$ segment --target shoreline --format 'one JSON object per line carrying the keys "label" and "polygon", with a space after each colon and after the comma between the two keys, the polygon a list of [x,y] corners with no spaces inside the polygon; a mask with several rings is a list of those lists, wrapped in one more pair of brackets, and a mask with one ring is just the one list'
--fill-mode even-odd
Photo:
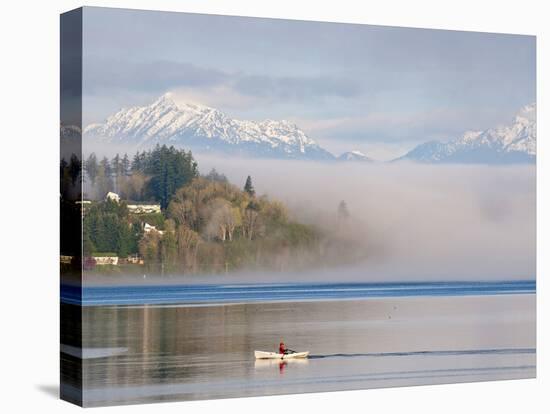
{"label": "shoreline", "polygon": [[408,298],[490,296],[528,295],[536,294],[536,280],[523,280],[521,281],[477,282],[372,283],[334,283],[315,284],[307,283],[285,284],[256,284],[182,285],[98,286],[61,286],[61,303],[85,307],[92,306],[143,306],[147,305],[160,306],[220,306],[242,304],[292,303],[301,302],[326,302],[356,300],[370,300],[380,298]]}

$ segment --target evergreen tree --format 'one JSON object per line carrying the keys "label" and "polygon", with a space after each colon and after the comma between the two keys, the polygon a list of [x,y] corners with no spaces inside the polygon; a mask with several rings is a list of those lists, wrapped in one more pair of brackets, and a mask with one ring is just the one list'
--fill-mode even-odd
{"label": "evergreen tree", "polygon": [[98,198],[104,197],[106,193],[113,190],[112,170],[108,159],[105,157],[100,161],[99,165],[97,177],[97,194]]}
{"label": "evergreen tree", "polygon": [[125,257],[138,251],[138,242],[142,235],[139,224],[130,225],[128,209],[125,203],[117,203],[110,200],[106,200],[98,203],[94,203],[83,219],[83,241],[87,255],[91,255],[92,252],[97,253],[115,253],[120,257]]}
{"label": "evergreen tree", "polygon": [[125,152],[123,159],[122,157],[121,165],[122,175],[127,176],[131,175],[130,174],[130,161],[128,156]]}
{"label": "evergreen tree", "polygon": [[96,153],[91,153],[87,159],[85,163],[85,167],[87,174],[90,179],[92,186],[95,186],[96,179],[98,174],[98,167],[97,158],[95,154]]}
{"label": "evergreen tree", "polygon": [[92,256],[92,254],[95,250],[95,248],[91,239],[89,231],[83,231],[82,237],[83,255],[83,256],[88,257]]}
{"label": "evergreen tree", "polygon": [[62,159],[60,162],[60,177],[61,179],[64,177],[66,170],[66,169],[68,165],[67,161],[63,158]]}
{"label": "evergreen tree", "polygon": [[255,195],[255,190],[253,186],[251,176],[249,175],[246,180],[245,186],[244,187],[244,191],[254,198]]}
{"label": "evergreen tree", "polygon": [[228,183],[229,182],[226,176],[222,173],[218,173],[218,171],[214,168],[212,168],[210,172],[205,176],[205,178],[212,182]]}
{"label": "evergreen tree", "polygon": [[132,172],[142,172],[142,168],[141,155],[139,151],[137,151],[133,158],[132,162],[131,167]]}
{"label": "evergreen tree", "polygon": [[100,167],[103,168],[103,172],[107,178],[108,176],[109,180],[112,176],[113,171],[112,170],[111,165],[107,157],[103,157],[103,158],[100,162]]}
{"label": "evergreen tree", "polygon": [[162,210],[166,208],[177,189],[185,185],[198,176],[197,165],[191,153],[171,147],[157,145],[153,151],[147,153],[144,161],[143,172],[151,177],[148,183],[148,190],[151,196],[160,202]]}
{"label": "evergreen tree", "polygon": [[111,164],[112,172],[115,176],[116,177],[118,177],[123,174],[121,174],[122,169],[121,164],[121,160],[119,155],[118,152],[112,160]]}
{"label": "evergreen tree", "polygon": [[127,257],[132,253],[131,249],[133,244],[132,237],[132,231],[131,227],[127,225],[126,221],[122,221],[118,223],[118,236],[116,241],[117,253],[119,257]]}
{"label": "evergreen tree", "polygon": [[105,224],[103,215],[99,214],[93,219],[91,226],[90,238],[92,242],[96,248],[96,252],[108,252],[110,249],[108,237],[108,233],[112,230],[105,225]]}
{"label": "evergreen tree", "polygon": [[69,167],[68,165],[68,170],[71,180],[73,186],[75,185],[77,180],[81,173],[82,165],[82,164],[79,158],[74,154],[72,154],[70,160]]}

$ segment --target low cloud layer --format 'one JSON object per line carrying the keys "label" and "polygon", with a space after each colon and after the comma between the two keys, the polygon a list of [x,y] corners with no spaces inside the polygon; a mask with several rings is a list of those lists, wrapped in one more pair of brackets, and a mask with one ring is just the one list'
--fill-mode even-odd
{"label": "low cloud layer", "polygon": [[213,167],[226,174],[232,183],[243,184],[247,175],[251,175],[258,193],[279,199],[287,204],[296,219],[323,227],[331,226],[335,219],[338,202],[345,200],[351,215],[350,237],[366,259],[351,266],[303,276],[309,278],[370,281],[377,280],[470,280],[531,279],[535,277],[535,168],[531,166],[520,167],[382,165],[337,164],[330,165],[307,162],[231,160],[197,156],[202,173]]}

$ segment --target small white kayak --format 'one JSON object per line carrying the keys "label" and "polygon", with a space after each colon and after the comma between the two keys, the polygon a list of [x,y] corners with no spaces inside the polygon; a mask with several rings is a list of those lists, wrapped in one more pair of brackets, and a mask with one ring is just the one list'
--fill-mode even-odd
{"label": "small white kayak", "polygon": [[303,352],[297,352],[286,354],[282,354],[274,352],[268,352],[255,350],[254,353],[256,359],[294,359],[307,358],[309,355],[309,351]]}

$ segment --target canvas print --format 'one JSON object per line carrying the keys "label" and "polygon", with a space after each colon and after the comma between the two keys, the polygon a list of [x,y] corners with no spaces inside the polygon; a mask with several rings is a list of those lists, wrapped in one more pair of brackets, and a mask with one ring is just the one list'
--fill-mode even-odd
{"label": "canvas print", "polygon": [[528,378],[536,375],[536,222],[536,132],[535,37],[531,36],[86,7],[61,15],[61,398],[86,406],[97,406]]}

